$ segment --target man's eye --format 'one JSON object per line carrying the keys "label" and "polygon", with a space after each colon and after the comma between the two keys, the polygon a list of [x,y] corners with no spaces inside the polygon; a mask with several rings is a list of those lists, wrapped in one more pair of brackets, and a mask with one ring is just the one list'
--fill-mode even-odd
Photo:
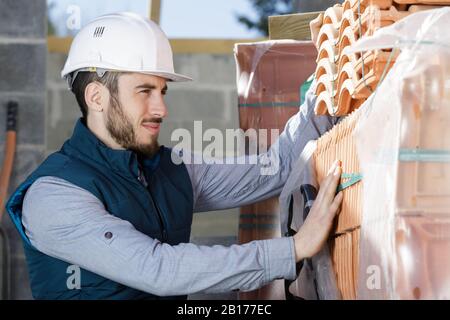
{"label": "man's eye", "polygon": [[139,92],[142,93],[149,94],[151,91],[148,89],[146,89]]}
{"label": "man's eye", "polygon": [[167,93],[167,91],[165,90],[161,92],[163,94],[161,95],[166,95]]}

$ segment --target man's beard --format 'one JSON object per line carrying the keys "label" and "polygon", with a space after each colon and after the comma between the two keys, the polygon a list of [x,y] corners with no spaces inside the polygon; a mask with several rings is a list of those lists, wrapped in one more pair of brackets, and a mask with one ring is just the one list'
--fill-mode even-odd
{"label": "man's beard", "polygon": [[[107,129],[112,138],[120,145],[124,148],[144,155],[151,158],[157,153],[160,147],[156,139],[147,143],[138,143],[136,133],[131,121],[129,119],[125,114],[119,101],[111,96],[110,102],[110,106],[107,113],[106,126]],[[156,122],[162,122],[162,118],[153,119]]]}

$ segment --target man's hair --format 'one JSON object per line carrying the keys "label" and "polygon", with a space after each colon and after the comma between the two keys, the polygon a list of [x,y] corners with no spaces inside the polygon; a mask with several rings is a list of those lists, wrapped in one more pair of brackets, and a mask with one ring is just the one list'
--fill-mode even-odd
{"label": "man's hair", "polygon": [[71,89],[75,96],[81,111],[83,119],[87,119],[88,108],[87,104],[85,100],[85,91],[88,84],[92,82],[98,82],[106,86],[109,91],[111,98],[117,100],[118,90],[118,80],[121,74],[120,72],[107,72],[101,77],[98,76],[96,72],[79,72],[75,79]]}

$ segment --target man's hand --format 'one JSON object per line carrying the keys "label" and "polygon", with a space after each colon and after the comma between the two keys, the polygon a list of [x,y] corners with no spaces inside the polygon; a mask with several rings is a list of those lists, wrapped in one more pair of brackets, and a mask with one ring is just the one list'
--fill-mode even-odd
{"label": "man's hand", "polygon": [[311,257],[318,253],[327,239],[332,226],[334,218],[340,207],[343,198],[342,191],[335,195],[342,171],[340,161],[336,161],[330,169],[327,176],[322,182],[318,195],[304,223],[300,229],[294,236],[296,262]]}

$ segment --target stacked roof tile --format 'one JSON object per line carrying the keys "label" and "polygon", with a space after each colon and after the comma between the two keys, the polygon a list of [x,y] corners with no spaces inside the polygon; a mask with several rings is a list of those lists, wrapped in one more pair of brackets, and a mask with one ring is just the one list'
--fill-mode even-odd
{"label": "stacked roof tile", "polygon": [[[318,97],[315,108],[316,114],[322,115],[327,114],[339,116],[348,114],[359,107],[373,92],[382,78],[395,62],[398,52],[390,50],[379,50],[360,53],[350,52],[349,47],[361,37],[371,35],[380,28],[390,25],[414,12],[435,8],[435,6],[419,5],[406,5],[417,1],[401,0],[397,1],[387,0],[346,0],[342,3],[327,9],[324,14],[322,25],[317,38],[318,56],[317,66],[315,75],[318,82],[316,93]],[[420,1],[420,3],[434,3],[441,4],[450,3],[445,0],[437,1]]]}

